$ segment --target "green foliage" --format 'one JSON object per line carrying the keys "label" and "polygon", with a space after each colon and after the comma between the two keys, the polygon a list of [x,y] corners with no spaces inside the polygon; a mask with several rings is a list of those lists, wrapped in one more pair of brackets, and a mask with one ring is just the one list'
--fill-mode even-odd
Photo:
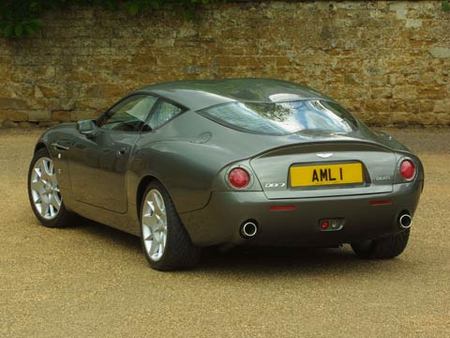
{"label": "green foliage", "polygon": [[31,35],[37,32],[42,28],[43,24],[40,17],[46,10],[62,8],[68,8],[72,6],[100,6],[112,10],[121,8],[125,8],[130,15],[137,15],[146,11],[155,10],[170,6],[177,5],[184,9],[185,16],[192,18],[195,8],[199,6],[215,2],[222,2],[227,0],[0,0],[0,36],[11,38],[17,38]]}
{"label": "green foliage", "polygon": [[450,4],[449,0],[442,0],[442,9],[447,12],[450,11]]}

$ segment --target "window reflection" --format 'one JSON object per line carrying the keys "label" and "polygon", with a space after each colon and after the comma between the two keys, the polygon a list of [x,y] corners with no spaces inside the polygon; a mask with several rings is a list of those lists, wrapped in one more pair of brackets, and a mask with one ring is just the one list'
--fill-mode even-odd
{"label": "window reflection", "polygon": [[251,132],[279,135],[284,135],[304,131],[318,130],[322,131],[345,132],[350,132],[356,128],[357,122],[350,113],[336,103],[322,100],[300,100],[296,101],[276,103],[247,103],[237,102],[220,105],[203,110],[200,113],[220,123],[236,128]]}

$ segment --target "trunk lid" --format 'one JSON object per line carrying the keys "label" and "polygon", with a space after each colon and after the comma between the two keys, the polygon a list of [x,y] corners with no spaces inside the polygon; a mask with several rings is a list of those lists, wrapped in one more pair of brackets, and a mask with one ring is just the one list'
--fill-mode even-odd
{"label": "trunk lid", "polygon": [[[282,199],[326,197],[386,193],[392,192],[394,173],[396,166],[396,156],[390,149],[375,143],[358,140],[347,140],[336,141],[318,141],[311,143],[293,144],[269,150],[253,158],[250,163],[268,199]],[[351,174],[348,170],[359,171],[360,177],[352,183],[339,179],[340,174],[342,179],[342,169],[347,177]],[[300,186],[293,186],[302,182]],[[298,175],[303,175],[300,180]],[[291,168],[303,168],[300,170]],[[344,166],[351,163],[351,166]]]}

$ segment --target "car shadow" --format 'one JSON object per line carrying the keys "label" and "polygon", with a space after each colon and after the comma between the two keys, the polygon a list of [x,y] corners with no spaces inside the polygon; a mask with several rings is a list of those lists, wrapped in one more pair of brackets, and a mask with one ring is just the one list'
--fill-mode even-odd
{"label": "car shadow", "polygon": [[217,250],[205,250],[199,268],[202,272],[210,274],[215,273],[223,274],[226,271],[236,274],[242,273],[246,275],[277,275],[281,274],[285,275],[308,275],[325,274],[329,275],[353,273],[358,272],[372,272],[378,268],[398,270],[400,264],[400,260],[383,261],[369,260],[363,260],[354,255],[348,245],[340,248],[310,248],[288,247],[238,247],[224,253]]}
{"label": "car shadow", "polygon": [[[200,276],[204,275],[222,277],[226,275],[258,276],[291,275],[341,275],[357,273],[368,274],[375,274],[377,270],[381,270],[385,273],[399,273],[399,270],[410,269],[413,263],[400,258],[386,261],[380,260],[363,260],[354,255],[350,247],[346,244],[344,247],[334,248],[310,248],[288,247],[236,247],[225,251],[218,248],[207,248],[203,250],[200,262],[197,267],[191,270],[182,270],[169,273]],[[138,237],[90,220],[83,220],[76,228],[80,231],[90,236],[96,237],[96,241],[103,241],[112,242],[117,249],[130,250],[134,253],[141,254],[141,245]],[[142,269],[148,268],[147,263],[142,258]]]}
{"label": "car shadow", "polygon": [[111,227],[104,224],[80,217],[76,224],[70,227],[70,229],[81,232],[87,235],[94,237],[99,241],[104,241],[113,242],[115,247],[122,248],[125,250],[131,250],[134,252],[141,251],[140,241],[139,237],[133,235],[117,229]]}

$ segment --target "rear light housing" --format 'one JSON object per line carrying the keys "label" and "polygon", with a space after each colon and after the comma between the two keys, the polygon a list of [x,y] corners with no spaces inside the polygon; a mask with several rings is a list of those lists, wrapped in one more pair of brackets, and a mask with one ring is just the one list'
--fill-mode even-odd
{"label": "rear light housing", "polygon": [[228,172],[227,179],[228,182],[231,187],[237,189],[244,189],[248,187],[250,185],[251,179],[250,173],[245,169],[241,167],[235,167]]}
{"label": "rear light housing", "polygon": [[413,161],[409,159],[403,159],[400,164],[399,171],[402,178],[407,181],[410,181],[414,179],[416,175],[416,167]]}

